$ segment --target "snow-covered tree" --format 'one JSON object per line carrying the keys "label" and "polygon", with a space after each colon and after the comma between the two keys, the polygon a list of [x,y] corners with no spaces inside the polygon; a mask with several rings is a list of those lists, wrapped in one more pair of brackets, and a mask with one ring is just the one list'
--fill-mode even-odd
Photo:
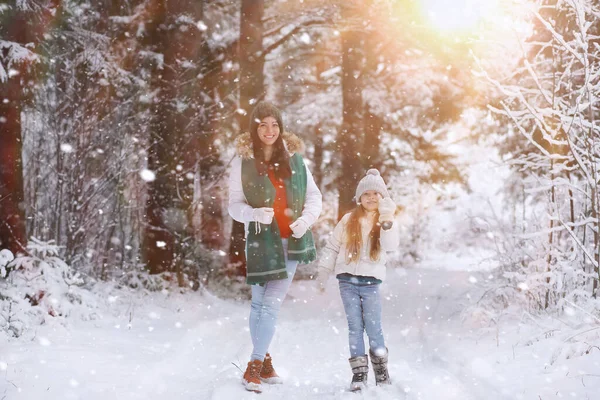
{"label": "snow-covered tree", "polygon": [[570,301],[584,301],[598,295],[599,226],[599,207],[600,127],[598,123],[600,109],[597,96],[600,90],[600,76],[598,67],[600,28],[599,8],[596,2],[585,0],[545,1],[538,5],[529,5],[535,31],[531,37],[522,41],[523,56],[521,65],[512,78],[504,80],[488,75],[488,79],[499,90],[501,101],[490,107],[502,118],[511,122],[513,127],[503,148],[513,167],[519,184],[512,187],[525,193],[517,197],[520,201],[517,231],[519,240],[506,243],[505,253],[514,255],[503,263],[503,276],[509,280],[511,288],[535,308],[561,306]]}

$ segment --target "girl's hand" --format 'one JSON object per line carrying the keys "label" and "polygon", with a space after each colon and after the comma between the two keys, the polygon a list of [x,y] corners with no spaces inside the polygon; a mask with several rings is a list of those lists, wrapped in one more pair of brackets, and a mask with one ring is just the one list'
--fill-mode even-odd
{"label": "girl's hand", "polygon": [[380,215],[379,220],[380,223],[389,222],[393,222],[394,216],[396,210],[396,206],[395,202],[390,197],[379,200],[378,210]]}
{"label": "girl's hand", "polygon": [[326,285],[329,278],[329,273],[323,270],[319,270],[317,276],[316,280],[317,282],[317,288],[321,294],[325,293],[326,289]]}

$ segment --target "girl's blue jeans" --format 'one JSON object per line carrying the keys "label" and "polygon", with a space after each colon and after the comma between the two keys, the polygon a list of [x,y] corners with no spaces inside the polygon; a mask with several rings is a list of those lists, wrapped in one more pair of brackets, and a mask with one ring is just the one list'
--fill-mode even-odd
{"label": "girl's blue jeans", "polygon": [[284,279],[269,281],[263,285],[252,285],[251,289],[252,293],[251,310],[249,318],[249,325],[253,348],[251,360],[259,360],[263,361],[267,352],[274,335],[276,323],[281,305],[285,298],[292,281],[298,265],[298,261],[288,260],[287,248],[288,241],[284,238],[283,245],[288,278]]}
{"label": "girl's blue jeans", "polygon": [[347,318],[349,333],[349,346],[351,357],[366,355],[364,339],[364,332],[366,331],[369,341],[370,350],[374,353],[385,352],[386,347],[384,340],[381,322],[381,300],[379,292],[379,284],[363,285],[358,285],[347,281],[339,280],[339,285],[341,297]]}

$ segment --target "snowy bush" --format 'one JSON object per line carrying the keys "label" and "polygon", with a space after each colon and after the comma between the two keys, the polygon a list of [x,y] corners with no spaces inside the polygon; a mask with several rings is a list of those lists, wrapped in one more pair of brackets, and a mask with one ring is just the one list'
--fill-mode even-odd
{"label": "snowy bush", "polygon": [[7,276],[8,272],[8,266],[10,262],[14,260],[14,256],[12,252],[10,250],[6,249],[2,249],[1,251],[0,249],[0,278],[5,277]]}
{"label": "snowy bush", "polygon": [[251,299],[251,286],[245,283],[245,277],[237,275],[235,269],[228,270],[227,267],[219,270],[215,270],[209,277],[206,283],[207,290],[217,296],[224,299],[247,300]]}
{"label": "snowy bush", "polygon": [[245,276],[239,276],[238,272],[236,267],[229,265],[226,261],[227,254],[223,252],[206,253],[208,258],[205,260],[206,264],[203,268],[203,272],[200,283],[211,293],[221,298],[232,298],[238,300],[246,300],[251,298],[251,287],[245,283]]}
{"label": "snowy bush", "polygon": [[139,264],[135,269],[123,274],[117,281],[117,287],[125,287],[145,290],[151,292],[155,292],[165,290],[177,290],[183,292],[189,290],[199,290],[205,286],[210,277],[221,276],[225,263],[224,261],[227,254],[222,251],[212,251],[208,249],[199,242],[193,242],[181,247],[178,254],[178,258],[180,261],[174,272],[165,272],[158,274],[150,274],[143,264]]}
{"label": "snowy bush", "polygon": [[171,273],[166,272],[164,273],[152,275],[141,269],[137,271],[130,271],[124,274],[119,280],[119,285],[135,289],[145,289],[149,291],[161,291],[165,289],[170,285],[169,283],[172,279]]}
{"label": "snowy bush", "polygon": [[181,291],[185,291],[189,289],[196,290],[200,287],[200,284],[197,275],[192,275],[182,272],[165,272],[158,274],[151,274],[146,270],[141,268],[137,270],[125,273],[118,281],[117,288],[126,287],[136,289],[145,290],[151,292],[157,292],[175,288]]}
{"label": "snowy bush", "polygon": [[15,258],[10,265],[13,270],[5,281],[0,282],[0,330],[16,337],[21,336],[25,331],[33,326],[46,323],[48,318],[59,317],[65,318],[73,315],[75,310],[82,309],[77,312],[81,318],[86,319],[94,318],[94,313],[87,308],[95,306],[92,294],[81,288],[84,282],[81,276],[73,271],[65,262],[58,258],[59,246],[32,238],[27,247],[27,255]]}

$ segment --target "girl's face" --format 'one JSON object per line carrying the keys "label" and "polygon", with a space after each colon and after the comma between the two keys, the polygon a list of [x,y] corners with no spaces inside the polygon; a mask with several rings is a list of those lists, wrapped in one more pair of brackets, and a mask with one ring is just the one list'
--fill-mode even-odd
{"label": "girl's face", "polygon": [[363,193],[360,198],[360,204],[368,211],[374,211],[378,209],[379,199],[380,201],[381,196],[377,191],[370,190]]}
{"label": "girl's face", "polygon": [[262,119],[258,126],[257,130],[258,136],[262,143],[266,146],[272,146],[278,138],[280,134],[280,128],[277,121],[274,117],[269,116]]}

